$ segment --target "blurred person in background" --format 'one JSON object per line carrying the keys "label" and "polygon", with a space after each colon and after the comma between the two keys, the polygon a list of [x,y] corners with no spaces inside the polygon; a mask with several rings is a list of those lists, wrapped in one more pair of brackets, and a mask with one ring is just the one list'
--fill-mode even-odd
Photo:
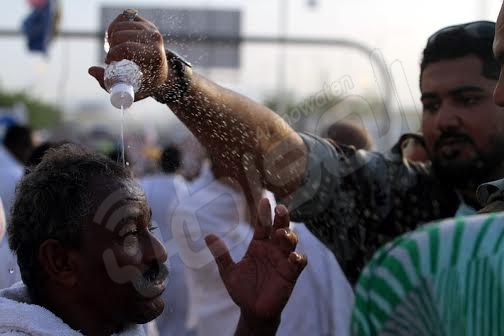
{"label": "blurred person in background", "polygon": [[[3,203],[4,212],[7,221],[9,221],[11,206],[14,201],[16,185],[23,175],[24,171],[23,165],[2,143],[0,146],[0,198]],[[7,235],[3,235],[0,239],[0,289],[6,288],[19,281],[21,278],[15,257],[9,249]],[[11,126],[11,130],[6,142],[12,147],[20,147],[11,143],[16,133]]]}
{"label": "blurred person in background", "polygon": [[162,171],[158,174],[145,176],[138,180],[144,191],[152,211],[152,221],[160,229],[155,232],[156,237],[165,244],[165,247],[170,254],[169,261],[171,273],[175,275],[170,279],[170,285],[162,296],[165,300],[165,310],[156,320],[160,335],[191,335],[190,331],[186,326],[188,306],[189,301],[185,281],[184,268],[175,244],[168,246],[168,242],[173,242],[171,223],[174,210],[179,204],[176,192],[176,180],[177,172],[181,165],[181,152],[176,146],[168,146],[163,149],[159,162]]}
{"label": "blurred person in background", "polygon": [[[279,116],[266,107],[214,83],[193,71],[192,67],[179,56],[165,49],[163,36],[153,24],[138,16],[131,22],[123,15],[119,15],[108,27],[110,48],[105,62],[131,59],[137,63],[148,80],[136,96],[138,100],[151,96],[159,102],[167,105],[212,154],[219,157],[219,164],[225,167],[226,172],[243,184],[262,185],[290,207],[293,220],[305,223],[310,230],[333,251],[350,281],[355,282],[363,266],[378,248],[395,237],[431,220],[455,216],[459,210],[471,209],[473,213],[482,207],[476,196],[477,185],[504,177],[504,116],[503,109],[493,103],[492,94],[501,70],[492,52],[495,23],[486,21],[471,22],[441,29],[428,39],[421,62],[420,88],[422,95],[422,131],[432,165],[405,161],[400,148],[384,153],[358,151],[306,133],[297,133]],[[88,71],[103,86],[104,68],[92,66]]]}
{"label": "blurred person in background", "polygon": [[190,135],[182,141],[182,143],[178,146],[181,148],[182,156],[181,166],[179,170],[179,173],[184,176],[185,179],[190,181],[196,178],[200,173],[202,166],[207,158],[207,154],[205,149],[193,135]]}
{"label": "blurred person in background", "polygon": [[13,125],[8,128],[5,135],[3,140],[3,144],[13,157],[22,165],[26,165],[28,159],[35,146],[33,139],[33,133],[30,127],[26,126],[17,125]]}
{"label": "blurred person in background", "polygon": [[[254,195],[246,194],[235,181],[227,178],[228,174],[218,167],[218,157],[204,162],[200,175],[194,180],[186,185],[179,185],[183,190],[177,193],[182,196],[178,201],[171,223],[171,228],[178,245],[178,251],[186,268],[185,272],[190,299],[188,325],[196,330],[198,336],[232,335],[232,331],[239,321],[240,309],[233,302],[220,278],[218,268],[202,238],[210,233],[214,233],[222,239],[230,249],[233,259],[239,259],[243,257],[252,238],[254,229],[252,224],[254,220],[251,213],[256,207],[248,205],[256,199],[267,196],[273,206],[275,202],[272,193],[264,193],[261,188],[251,191]],[[290,228],[298,237],[298,248],[305,253],[310,262],[300,277],[284,310],[277,334],[282,336],[301,335],[346,335],[348,331],[353,300],[352,288],[345,277],[334,256],[303,224],[290,222]]]}
{"label": "blurred person in background", "polygon": [[[0,196],[3,200],[6,212],[8,215],[10,212],[10,207],[13,201],[14,197],[16,183],[20,180],[23,174],[23,168],[24,162],[29,154],[27,147],[31,152],[31,133],[28,134],[25,132],[26,128],[18,128],[21,126],[11,126],[8,130],[2,144],[0,144]],[[15,143],[15,139],[19,139],[21,143],[26,142],[30,145],[24,146]],[[20,140],[16,135],[20,133],[23,135]],[[17,152],[21,156],[19,157],[13,154]],[[27,140],[26,136],[30,136],[30,140]],[[19,132],[15,130],[21,130]]]}

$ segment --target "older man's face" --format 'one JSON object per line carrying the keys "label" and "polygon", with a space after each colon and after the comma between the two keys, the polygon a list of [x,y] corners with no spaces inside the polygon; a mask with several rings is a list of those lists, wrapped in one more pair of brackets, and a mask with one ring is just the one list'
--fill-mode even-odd
{"label": "older man's face", "polygon": [[161,295],[166,289],[168,270],[164,264],[168,258],[163,246],[151,233],[150,211],[143,192],[136,182],[132,180],[120,182],[107,180],[102,177],[96,177],[90,184],[89,190],[98,203],[92,206],[96,209],[86,225],[80,252],[81,271],[78,277],[80,295],[88,301],[90,307],[94,307],[107,319],[122,323],[145,323],[157,317],[163,311],[164,305]]}

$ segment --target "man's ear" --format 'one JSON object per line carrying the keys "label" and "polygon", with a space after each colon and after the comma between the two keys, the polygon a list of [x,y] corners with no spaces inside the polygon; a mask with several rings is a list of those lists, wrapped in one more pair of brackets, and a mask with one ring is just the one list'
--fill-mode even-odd
{"label": "man's ear", "polygon": [[38,260],[46,273],[47,277],[56,282],[60,285],[66,287],[73,287],[77,282],[77,263],[75,259],[75,252],[63,245],[59,240],[49,239],[42,243],[39,249]]}

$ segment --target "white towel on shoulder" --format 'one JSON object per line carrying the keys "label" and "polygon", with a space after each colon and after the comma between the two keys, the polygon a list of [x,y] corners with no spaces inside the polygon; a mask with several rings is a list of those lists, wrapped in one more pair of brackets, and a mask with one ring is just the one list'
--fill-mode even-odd
{"label": "white towel on shoulder", "polygon": [[[0,291],[0,336],[24,336],[28,335],[33,336],[83,336],[80,332],[74,330],[51,312],[43,307],[37,305],[31,304],[26,286],[21,282],[18,283],[9,288]],[[116,336],[140,336],[144,335],[142,327],[138,325],[133,325]]]}

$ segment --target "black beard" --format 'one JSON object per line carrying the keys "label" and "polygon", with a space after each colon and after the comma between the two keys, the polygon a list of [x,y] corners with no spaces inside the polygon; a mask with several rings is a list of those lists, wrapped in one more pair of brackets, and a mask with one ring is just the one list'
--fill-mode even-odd
{"label": "black beard", "polygon": [[[491,147],[485,153],[479,150],[474,146],[476,154],[474,160],[464,161],[452,161],[440,158],[434,155],[431,156],[432,160],[432,166],[434,174],[438,177],[443,184],[447,184],[457,189],[462,189],[475,188],[482,183],[490,182],[495,172],[504,161],[504,138],[495,137],[491,143]],[[498,176],[494,178],[500,178]]]}

